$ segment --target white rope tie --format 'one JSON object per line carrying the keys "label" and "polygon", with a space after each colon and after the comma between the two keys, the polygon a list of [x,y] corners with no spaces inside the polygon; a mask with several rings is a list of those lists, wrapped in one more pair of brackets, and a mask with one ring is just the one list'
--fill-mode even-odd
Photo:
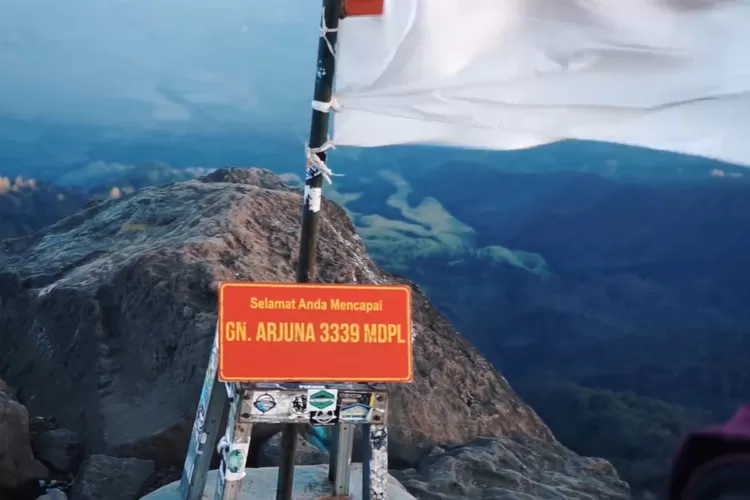
{"label": "white rope tie", "polygon": [[226,456],[231,448],[230,442],[227,436],[223,435],[219,441],[216,448],[218,454],[221,458],[226,460]]}
{"label": "white rope tie", "polygon": [[[321,13],[321,26],[319,32],[321,37],[324,41],[332,57],[336,59],[337,55],[334,47],[326,36],[330,33],[338,32],[338,28],[329,28],[326,24],[325,12],[325,7],[323,7]],[[325,113],[329,113],[331,110],[335,112],[340,110],[340,104],[334,95],[329,102],[315,101],[312,102],[312,108],[317,111]]]}
{"label": "white rope tie", "polygon": [[334,144],[328,139],[322,146],[315,148],[308,146],[305,147],[305,151],[307,163],[307,176],[309,179],[318,175],[323,175],[324,179],[331,185],[332,181],[331,177],[335,175],[332,171],[318,155],[319,154],[324,153],[331,149],[335,149]]}
{"label": "white rope tie", "polygon": [[317,111],[325,113],[334,112],[340,112],[341,106],[338,100],[335,96],[332,96],[331,101],[327,102],[318,101],[312,100],[312,108]]}
{"label": "white rope tie", "polygon": [[[328,138],[324,144],[317,148],[313,148],[308,145],[305,147],[306,163],[306,179],[310,179],[321,174],[329,184],[332,184],[332,177],[335,175],[325,162],[318,155],[335,148],[333,142]],[[321,19],[320,36],[324,41],[332,57],[336,59],[336,52],[334,46],[326,36],[330,33],[337,32],[339,28],[330,28],[326,25],[325,8],[323,8],[321,14]],[[323,113],[338,112],[341,108],[340,103],[334,95],[329,102],[325,102],[312,100],[312,108],[317,111]]]}
{"label": "white rope tie", "polygon": [[338,28],[330,28],[326,25],[325,16],[325,6],[322,10],[321,20],[320,35],[324,40],[332,56],[335,58],[336,54],[335,50],[333,46],[328,39],[327,36],[330,33],[338,32]]}

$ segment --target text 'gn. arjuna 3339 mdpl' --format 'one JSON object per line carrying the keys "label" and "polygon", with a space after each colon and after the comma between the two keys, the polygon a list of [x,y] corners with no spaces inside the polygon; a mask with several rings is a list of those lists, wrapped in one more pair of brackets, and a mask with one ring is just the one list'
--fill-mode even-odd
{"label": "text 'gn. arjuna 3339 mdpl'", "polygon": [[407,286],[291,284],[273,283],[224,283],[220,293],[220,379],[224,381],[314,381],[407,382],[412,381],[412,346],[411,289]]}

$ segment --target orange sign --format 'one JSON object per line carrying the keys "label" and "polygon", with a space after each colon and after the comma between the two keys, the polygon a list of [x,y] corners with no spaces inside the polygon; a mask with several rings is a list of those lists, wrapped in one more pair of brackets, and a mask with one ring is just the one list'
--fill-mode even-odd
{"label": "orange sign", "polygon": [[407,286],[300,284],[229,282],[221,285],[219,304],[219,380],[226,382],[254,381],[323,382],[411,382],[413,378],[411,289]]}
{"label": "orange sign", "polygon": [[384,0],[343,0],[343,10],[347,16],[379,16],[384,14]]}

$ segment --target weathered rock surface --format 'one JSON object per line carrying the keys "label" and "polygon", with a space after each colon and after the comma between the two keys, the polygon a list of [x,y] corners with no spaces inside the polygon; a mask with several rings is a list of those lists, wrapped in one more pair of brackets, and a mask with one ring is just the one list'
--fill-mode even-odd
{"label": "weathered rock surface", "polygon": [[479,438],[466,445],[447,450],[437,447],[419,462],[418,468],[391,472],[414,495],[422,500],[451,500],[455,499],[476,500],[498,499],[521,500],[625,500],[630,498],[628,485],[618,479],[612,465],[603,459],[580,457],[558,444],[526,436],[518,436],[511,438]]}
{"label": "weathered rock surface", "polygon": [[[323,500],[331,491],[331,484],[328,480],[328,471],[326,466],[316,465],[295,467],[295,472],[292,496],[293,500]],[[264,468],[248,468],[242,482],[240,500],[275,500],[278,474],[278,467],[266,467]],[[179,482],[174,482],[146,495],[142,500],[182,500],[179,491]],[[351,500],[362,500],[362,464],[352,464],[350,482]],[[415,500],[394,477],[389,476],[387,495],[387,500]],[[203,498],[213,499],[217,483],[217,470],[211,470],[208,475]]]}
{"label": "weathered rock surface", "polygon": [[[295,463],[298,465],[309,465],[328,464],[329,460],[329,454],[309,442],[300,434],[298,437],[298,441],[296,459]],[[277,433],[263,443],[260,447],[260,451],[257,465],[260,467],[278,467],[281,462],[281,433]]]}
{"label": "weathered rock surface", "polygon": [[11,398],[9,388],[0,378],[0,491],[14,490],[30,479],[45,479],[49,473],[44,466],[34,458],[30,444],[28,412],[24,406]]}
{"label": "weathered rock surface", "polygon": [[53,417],[31,416],[29,422],[29,431],[32,444],[38,436],[43,433],[50,430],[54,430],[58,428],[55,418]]}
{"label": "weathered rock surface", "polygon": [[129,458],[115,458],[103,455],[90,455],[82,465],[76,476],[70,496],[71,500],[135,500],[139,498],[155,470],[154,462]]}
{"label": "weathered rock surface", "polygon": [[[0,370],[18,389],[18,395],[33,414],[54,416],[61,427],[70,428],[83,438],[89,453],[112,453],[154,459],[164,466],[182,463],[216,324],[216,294],[219,283],[226,280],[293,281],[295,273],[301,194],[267,171],[222,168],[203,179],[147,189],[93,206],[31,236],[0,242],[0,338],[5,348],[0,352]],[[390,403],[390,451],[392,467],[414,466],[435,445],[464,443],[478,436],[528,436],[553,445],[555,439],[534,412],[518,398],[507,383],[474,347],[464,340],[414,287],[415,382],[394,388]],[[379,269],[367,255],[363,244],[341,206],[325,201],[318,251],[318,277],[321,282],[368,283],[408,283]],[[276,428],[258,426],[253,430],[272,436]]]}
{"label": "weathered rock surface", "polygon": [[[182,460],[215,327],[217,285],[224,280],[293,281],[299,232],[300,194],[271,173],[259,170],[221,169],[204,179],[147,189],[93,206],[32,236],[0,242],[0,336],[8,347],[0,353],[0,371],[19,388],[19,395],[33,414],[56,415],[59,425],[77,431],[92,452],[114,452],[171,462]],[[394,441],[394,449],[417,442],[460,443],[482,434],[500,436],[517,432],[551,440],[551,434],[534,412],[517,398],[505,380],[430,305],[418,289],[414,295],[415,349],[415,383],[395,388],[391,404],[394,437],[403,436],[403,442]],[[318,275],[322,282],[386,283],[404,282],[380,270],[367,256],[363,244],[342,208],[326,201],[319,244]]]}
{"label": "weathered rock surface", "polygon": [[45,464],[60,472],[66,473],[75,471],[80,464],[83,458],[83,446],[75,432],[67,429],[53,429],[41,433],[31,442],[35,457]]}
{"label": "weathered rock surface", "polygon": [[0,378],[0,395],[5,395],[12,399],[13,397],[13,391],[11,387],[7,385],[7,384],[4,380]]}

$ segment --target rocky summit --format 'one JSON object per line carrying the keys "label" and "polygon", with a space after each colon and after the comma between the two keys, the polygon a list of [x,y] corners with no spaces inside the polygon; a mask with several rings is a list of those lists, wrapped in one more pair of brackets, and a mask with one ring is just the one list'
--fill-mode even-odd
{"label": "rocky summit", "polygon": [[[86,457],[99,454],[154,460],[161,467],[180,465],[184,456],[216,326],[218,285],[225,280],[293,282],[298,249],[301,193],[270,172],[258,169],[220,169],[201,179],[145,189],[93,205],[30,236],[0,241],[0,372],[32,416],[48,416],[83,439]],[[430,474],[430,470],[451,469],[456,461],[464,463],[462,475],[454,481],[470,481],[474,472],[492,487],[488,474],[508,477],[501,487],[519,494],[511,498],[627,498],[627,487],[606,462],[581,459],[558,444],[544,423],[516,394],[491,364],[448,323],[411,282],[414,292],[415,382],[394,387],[389,411],[391,467],[405,470],[404,482],[416,491],[445,491],[446,474]],[[317,280],[332,283],[409,283],[380,269],[369,257],[344,209],[329,201],[324,202],[318,247]],[[278,429],[268,426],[256,426],[253,445],[254,450]],[[563,484],[594,494],[565,497]],[[460,452],[461,446],[479,438],[485,439]],[[481,457],[501,457],[491,466]],[[544,485],[528,491],[528,480]],[[531,472],[543,479],[523,480]],[[545,464],[555,465],[544,476]],[[436,459],[436,450],[447,450]]]}

